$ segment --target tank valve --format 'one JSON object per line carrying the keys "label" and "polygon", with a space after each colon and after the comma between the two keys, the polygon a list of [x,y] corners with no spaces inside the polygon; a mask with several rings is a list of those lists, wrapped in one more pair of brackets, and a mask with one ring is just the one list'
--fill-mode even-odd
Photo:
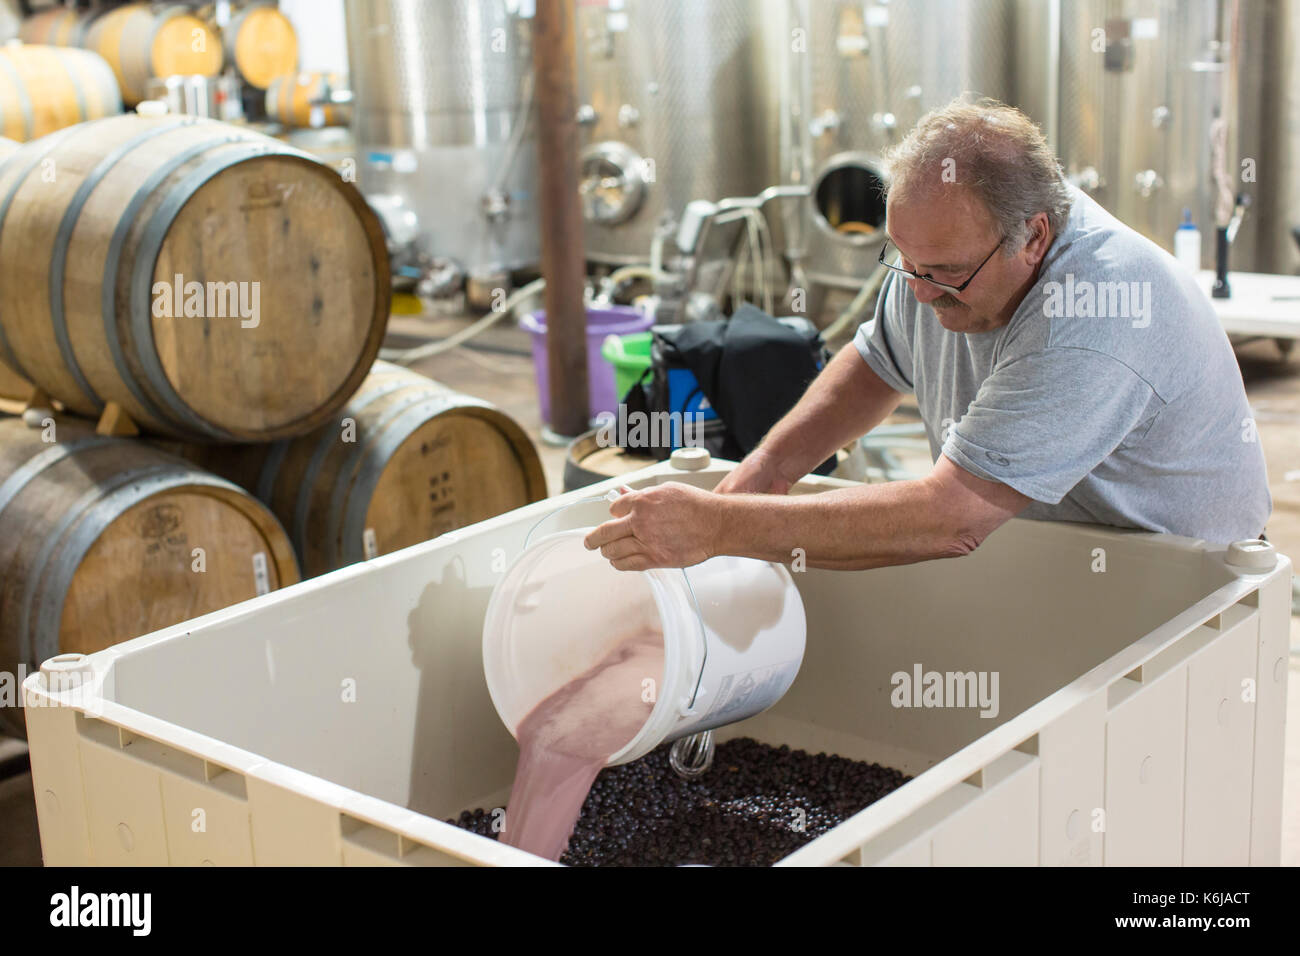
{"label": "tank valve", "polygon": [[813,137],[819,137],[828,132],[838,129],[841,123],[841,117],[837,112],[831,109],[827,109],[809,122],[809,131]]}
{"label": "tank valve", "polygon": [[712,731],[706,731],[682,738],[673,743],[669,753],[669,764],[676,774],[683,779],[691,779],[705,773],[712,765],[715,748]]}
{"label": "tank valve", "polygon": [[483,194],[480,201],[482,212],[489,222],[496,224],[504,222],[509,218],[510,210],[510,196],[502,189],[491,189]]}

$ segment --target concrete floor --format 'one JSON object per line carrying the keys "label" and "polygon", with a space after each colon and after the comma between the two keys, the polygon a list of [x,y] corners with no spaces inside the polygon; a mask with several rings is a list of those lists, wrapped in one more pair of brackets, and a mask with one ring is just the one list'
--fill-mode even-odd
{"label": "concrete floor", "polygon": [[[1268,465],[1275,510],[1266,531],[1279,551],[1300,561],[1300,437],[1300,356],[1284,361],[1271,340],[1239,345],[1237,352]],[[531,359],[527,355],[528,339],[505,321],[476,340],[476,344],[492,351],[460,349],[416,363],[413,368],[454,388],[495,404],[521,424],[538,445],[551,495],[561,492],[566,449],[543,444]],[[1282,864],[1300,866],[1300,617],[1292,617],[1292,654],[1289,678]],[[39,865],[40,859],[30,775],[22,772],[0,780],[0,865]],[[430,337],[442,337],[464,326],[463,320],[395,317],[390,327],[390,343],[405,347]],[[22,747],[15,742],[0,740],[0,778],[4,778],[5,757],[20,757]],[[904,407],[897,421],[914,420]]]}

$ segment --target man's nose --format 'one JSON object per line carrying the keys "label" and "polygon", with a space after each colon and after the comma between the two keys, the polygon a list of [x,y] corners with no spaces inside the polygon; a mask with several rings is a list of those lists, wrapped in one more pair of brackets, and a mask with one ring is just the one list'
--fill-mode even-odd
{"label": "man's nose", "polygon": [[916,278],[905,279],[920,304],[928,304],[948,293],[926,281]]}

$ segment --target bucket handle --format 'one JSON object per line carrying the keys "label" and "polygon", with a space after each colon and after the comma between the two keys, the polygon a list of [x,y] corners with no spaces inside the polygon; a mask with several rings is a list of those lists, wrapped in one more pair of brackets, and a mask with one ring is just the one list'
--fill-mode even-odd
{"label": "bucket handle", "polygon": [[[697,699],[708,655],[707,631],[704,624],[702,612],[692,584],[685,568],[680,568],[687,591],[694,608],[699,630],[702,655],[700,669],[687,710],[693,710]],[[616,500],[624,493],[623,489],[615,488],[603,495],[585,497],[558,508],[541,517],[527,532],[524,541],[523,549],[527,550],[531,542],[532,536],[543,523],[576,506],[604,501],[612,502]]]}

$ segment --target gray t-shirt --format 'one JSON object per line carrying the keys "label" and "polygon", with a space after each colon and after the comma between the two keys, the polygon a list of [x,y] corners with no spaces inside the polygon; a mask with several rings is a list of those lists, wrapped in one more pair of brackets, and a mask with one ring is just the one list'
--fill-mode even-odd
{"label": "gray t-shirt", "polygon": [[888,274],[873,319],[861,325],[854,343],[869,366],[896,391],[916,394],[934,460],[941,454],[978,477],[1004,483],[1035,499],[1019,516],[1030,519],[1087,522],[1178,534],[1220,543],[1259,536],[1272,509],[1264,458],[1234,353],[1208,299],[1191,276],[1170,255],[1114,218],[1083,192],[1072,188],[1074,202],[1067,226],[1050,247],[1036,281],[1007,325],[982,333],[956,333],[944,329],[931,309],[919,303],[900,275]]}

